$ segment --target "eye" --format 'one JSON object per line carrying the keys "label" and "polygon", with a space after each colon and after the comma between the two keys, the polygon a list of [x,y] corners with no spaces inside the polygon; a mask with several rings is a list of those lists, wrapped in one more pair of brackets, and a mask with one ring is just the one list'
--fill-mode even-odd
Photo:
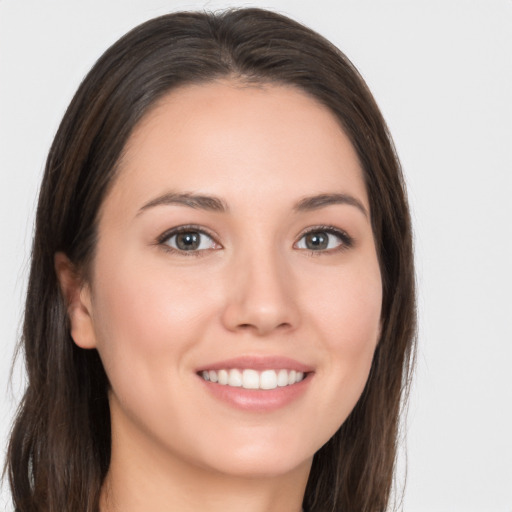
{"label": "eye", "polygon": [[348,248],[352,246],[352,238],[343,231],[333,228],[316,228],[302,235],[295,247],[299,249],[304,249],[317,252]]}
{"label": "eye", "polygon": [[195,252],[219,248],[219,246],[213,239],[213,238],[202,230],[190,227],[180,227],[167,232],[160,237],[159,243],[168,249],[180,252]]}

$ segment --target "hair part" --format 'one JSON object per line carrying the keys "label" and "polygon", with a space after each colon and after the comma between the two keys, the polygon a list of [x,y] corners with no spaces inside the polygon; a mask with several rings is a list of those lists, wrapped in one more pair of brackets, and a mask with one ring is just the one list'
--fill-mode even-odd
{"label": "hair part", "polygon": [[79,349],[71,339],[66,304],[61,294],[54,266],[54,254],[60,250],[66,254],[86,281],[89,277],[97,238],[97,222],[100,208],[112,184],[128,138],[143,116],[166,94],[183,85],[205,83],[222,78],[253,84],[282,84],[296,87],[331,109],[351,141],[360,160],[369,197],[372,223],[383,282],[382,331],[366,387],[353,411],[335,435],[315,455],[304,499],[305,511],[383,512],[388,504],[393,475],[402,394],[409,383],[416,328],[414,278],[411,226],[401,169],[389,133],[376,104],[361,76],[343,53],[318,34],[296,22],[273,12],[252,8],[219,13],[173,13],[149,21],[133,29],[104,53],[83,81],[65,113],[48,156],[39,198],[22,337],[29,383],[15,420],[8,451],[7,466],[15,509],[21,512],[98,512],[100,492],[110,463],[110,423],[108,399],[109,383],[97,351]]}

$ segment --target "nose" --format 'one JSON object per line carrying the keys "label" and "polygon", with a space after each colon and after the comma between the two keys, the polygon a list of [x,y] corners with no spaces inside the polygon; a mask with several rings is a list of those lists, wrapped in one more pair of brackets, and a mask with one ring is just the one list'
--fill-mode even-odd
{"label": "nose", "polygon": [[285,261],[277,255],[266,253],[265,255],[252,253],[241,258],[230,266],[230,275],[228,281],[225,306],[222,315],[223,324],[229,331],[250,331],[259,336],[269,335],[275,331],[293,331],[299,324],[300,316],[295,294],[293,279]]}

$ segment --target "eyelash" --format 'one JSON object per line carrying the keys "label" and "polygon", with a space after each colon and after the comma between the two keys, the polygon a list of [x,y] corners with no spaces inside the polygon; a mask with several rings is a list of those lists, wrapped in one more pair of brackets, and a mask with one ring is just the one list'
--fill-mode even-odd
{"label": "eyelash", "polygon": [[186,233],[190,232],[197,233],[201,235],[205,235],[212,240],[213,243],[220,246],[215,240],[215,236],[200,226],[194,225],[183,225],[166,231],[156,239],[156,244],[167,252],[181,255],[182,256],[194,256],[196,257],[205,255],[209,251],[208,249],[196,250],[189,250],[189,251],[177,249],[168,245],[169,240],[174,236],[176,236],[182,233]]}
{"label": "eyelash", "polygon": [[340,243],[337,247],[323,250],[319,250],[303,249],[311,256],[317,257],[323,254],[332,254],[348,250],[354,246],[354,239],[347,232],[335,227],[327,225],[320,225],[309,228],[301,234],[298,240],[294,245],[296,245],[305,237],[309,234],[316,233],[325,233],[337,237]]}
{"label": "eyelash", "polygon": [[[171,238],[182,233],[192,232],[207,236],[215,244],[222,247],[216,240],[215,236],[200,226],[194,225],[183,225],[166,231],[159,236],[156,241],[156,245],[160,246],[166,252],[178,254],[182,256],[201,256],[205,255],[212,249],[190,250],[182,250],[171,247],[168,243]],[[331,254],[344,251],[353,247],[354,243],[354,239],[344,231],[338,228],[321,225],[310,228],[302,233],[294,244],[294,247],[305,237],[309,234],[316,233],[325,233],[337,237],[340,243],[337,247],[323,250],[301,249],[307,252],[311,256],[319,256],[323,254]]]}

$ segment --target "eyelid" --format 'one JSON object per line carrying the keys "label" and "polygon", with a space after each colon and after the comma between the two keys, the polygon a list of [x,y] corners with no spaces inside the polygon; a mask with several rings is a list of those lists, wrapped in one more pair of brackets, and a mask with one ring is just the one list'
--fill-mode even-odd
{"label": "eyelid", "polygon": [[[187,256],[195,255],[197,256],[210,250],[222,248],[222,246],[218,241],[218,237],[209,230],[203,226],[192,224],[177,226],[167,230],[157,237],[156,241],[156,245],[162,246],[166,251],[178,253]],[[323,253],[332,253],[349,249],[354,245],[354,239],[343,229],[329,225],[318,225],[309,227],[301,232],[293,246],[299,250],[304,250],[316,255]],[[165,243],[172,237],[184,232],[197,232],[210,238],[217,247],[206,249],[194,250],[186,251],[175,248]],[[330,249],[325,249],[313,250],[305,248],[297,248],[299,241],[309,234],[316,232],[324,232],[337,237],[340,241],[339,245]]]}
{"label": "eyelid", "polygon": [[175,252],[187,256],[196,255],[196,256],[209,250],[207,249],[184,251],[172,247],[166,243],[170,238],[181,233],[192,232],[196,232],[200,234],[209,237],[217,247],[211,249],[223,248],[217,239],[218,237],[209,230],[203,226],[192,224],[187,225],[182,225],[171,228],[167,230],[157,237],[156,241],[156,245],[160,246],[170,252]]}
{"label": "eyelid", "polygon": [[337,247],[329,249],[313,250],[305,248],[300,248],[300,250],[304,250],[316,255],[323,253],[332,253],[349,249],[354,246],[354,238],[348,234],[345,230],[331,225],[316,225],[308,228],[301,232],[294,245],[295,248],[300,240],[301,240],[310,233],[321,232],[336,236],[340,241],[340,243]]}

